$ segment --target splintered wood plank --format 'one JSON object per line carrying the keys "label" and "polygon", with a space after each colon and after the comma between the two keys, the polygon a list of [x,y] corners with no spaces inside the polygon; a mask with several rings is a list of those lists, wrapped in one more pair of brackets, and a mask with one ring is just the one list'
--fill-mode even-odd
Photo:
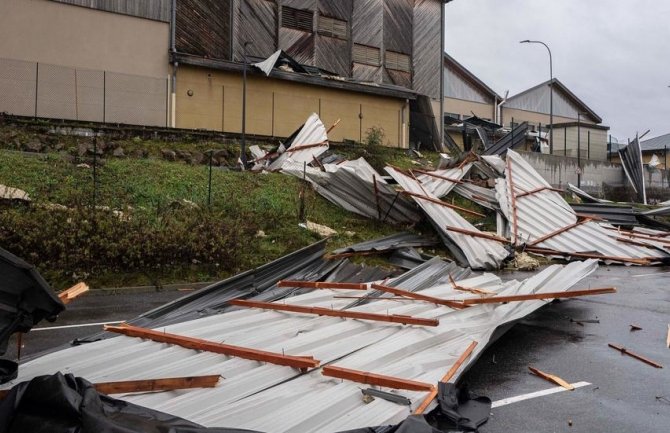
{"label": "splintered wood plank", "polygon": [[662,365],[643,356],[633,352],[622,346],[614,343],[609,343],[608,346],[613,348],[619,351],[623,355],[627,355],[643,362],[649,365],[660,369],[664,367]]}
{"label": "splintered wood plank", "polygon": [[[142,392],[152,392],[199,388],[210,388],[216,386],[222,376],[218,375],[207,375],[205,376],[196,376],[155,379],[138,380],[107,382],[93,383],[93,387],[99,392],[105,394],[120,394]],[[4,399],[9,394],[10,390],[0,390],[0,399]]]}
{"label": "splintered wood plank", "polygon": [[391,376],[381,375],[369,372],[328,365],[322,369],[322,374],[325,376],[348,380],[360,383],[379,386],[396,389],[401,389],[415,391],[431,391],[435,388],[432,384],[404,379]]}
{"label": "splintered wood plank", "polygon": [[501,303],[533,300],[569,298],[614,293],[616,292],[616,288],[599,288],[597,289],[590,289],[561,292],[551,292],[521,295],[499,296],[495,296],[484,298],[479,298],[467,299],[460,301],[465,305],[472,305],[494,303]]}
{"label": "splintered wood plank", "polygon": [[439,326],[439,320],[435,319],[420,318],[411,316],[399,315],[389,315],[343,310],[336,310],[320,307],[310,307],[287,304],[260,302],[235,299],[227,302],[231,305],[243,307],[289,312],[335,317],[386,322],[397,323],[408,325],[435,326]]}
{"label": "splintered wood plank", "polygon": [[576,388],[561,378],[555,375],[548,373],[542,371],[533,367],[529,366],[529,370],[535,375],[544,379],[548,381],[556,384],[566,389],[571,391]]}
{"label": "splintered wood plank", "polygon": [[166,391],[183,389],[202,388],[214,387],[219,381],[221,375],[210,375],[206,376],[195,376],[145,380],[137,380],[99,383],[93,384],[97,391],[106,394],[116,394],[140,392]]}
{"label": "splintered wood plank", "polygon": [[67,304],[79,296],[89,291],[89,286],[83,282],[80,282],[75,285],[59,293],[58,296],[63,304]]}
{"label": "splintered wood plank", "polygon": [[212,352],[245,359],[292,367],[302,369],[314,368],[319,366],[320,361],[307,356],[293,356],[238,346],[214,342],[201,339],[174,334],[123,324],[119,326],[104,326],[106,331],[122,334],[127,336],[147,339],[158,342],[171,344],[190,349]]}
{"label": "splintered wood plank", "polygon": [[[473,341],[466,349],[448,371],[442,378],[440,382],[444,383],[448,383],[453,377],[463,364],[470,356],[476,347],[478,343],[477,341]],[[437,390],[435,387],[430,393],[416,409],[413,414],[418,415],[423,414],[432,401],[436,398],[437,394]]]}

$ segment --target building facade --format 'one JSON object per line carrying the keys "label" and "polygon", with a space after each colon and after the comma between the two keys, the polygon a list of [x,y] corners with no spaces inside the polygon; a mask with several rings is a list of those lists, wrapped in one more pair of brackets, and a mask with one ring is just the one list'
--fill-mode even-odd
{"label": "building facade", "polygon": [[205,129],[227,132],[241,131],[242,64],[245,57],[253,64],[280,49],[298,66],[273,71],[268,77],[249,67],[247,133],[280,138],[297,128],[310,112],[318,112],[328,124],[341,119],[332,139],[362,141],[370,128],[383,129],[385,145],[408,147],[411,139],[410,119],[417,118],[433,142],[440,143],[437,135],[442,83],[440,77],[444,3],[450,0],[146,0],[110,2],[106,0],[0,0],[0,89],[12,95],[0,102],[0,111],[30,116]]}

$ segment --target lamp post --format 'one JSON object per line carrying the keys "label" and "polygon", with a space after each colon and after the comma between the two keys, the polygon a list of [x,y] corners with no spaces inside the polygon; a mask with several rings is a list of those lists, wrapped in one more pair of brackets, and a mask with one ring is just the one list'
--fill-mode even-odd
{"label": "lamp post", "polygon": [[577,116],[577,154],[578,170],[577,175],[578,173],[578,188],[581,188],[581,140],[580,136],[581,118],[582,113],[578,111]]}
{"label": "lamp post", "polygon": [[543,45],[547,50],[549,54],[550,81],[549,83],[550,91],[550,123],[551,125],[549,141],[550,150],[550,154],[553,154],[553,133],[554,129],[553,114],[553,63],[551,50],[547,44],[541,41],[529,40],[524,40],[519,43],[524,43],[539,44]]}
{"label": "lamp post", "polygon": [[243,171],[246,167],[247,162],[246,153],[246,98],[247,76],[247,46],[253,44],[248,41],[243,43],[243,85],[242,106],[242,110],[241,151],[240,158],[242,165]]}

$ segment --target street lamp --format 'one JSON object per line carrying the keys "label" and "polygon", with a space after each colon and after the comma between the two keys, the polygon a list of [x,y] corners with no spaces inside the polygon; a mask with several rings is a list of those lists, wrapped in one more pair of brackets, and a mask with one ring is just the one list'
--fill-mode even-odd
{"label": "street lamp", "polygon": [[550,80],[549,84],[550,88],[550,123],[551,125],[549,141],[550,150],[550,154],[553,154],[553,133],[554,129],[553,116],[553,63],[551,50],[547,44],[541,41],[528,40],[524,40],[519,43],[524,43],[539,44],[543,45],[547,50],[549,54]]}
{"label": "street lamp", "polygon": [[241,152],[240,157],[243,171],[246,167],[247,162],[246,153],[246,97],[247,75],[247,47],[253,44],[248,41],[243,43],[243,87],[242,110]]}

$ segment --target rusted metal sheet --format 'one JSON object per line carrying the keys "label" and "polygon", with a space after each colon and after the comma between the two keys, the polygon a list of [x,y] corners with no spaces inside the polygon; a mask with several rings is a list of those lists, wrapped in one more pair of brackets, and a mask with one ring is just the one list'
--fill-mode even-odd
{"label": "rusted metal sheet", "polygon": [[169,22],[171,17],[171,0],[153,0],[131,1],[88,0],[50,0],[57,2],[110,12],[144,18],[158,21]]}
{"label": "rusted metal sheet", "polygon": [[230,59],[231,51],[231,0],[178,0],[176,15],[176,48],[179,52],[211,58]]}
{"label": "rusted metal sheet", "polygon": [[252,42],[247,48],[247,55],[250,56],[266,58],[277,50],[277,28],[278,24],[277,17],[277,5],[275,1],[261,0],[238,0],[240,5],[236,17],[239,23],[237,33],[236,31],[235,55],[237,59],[242,59],[243,49],[244,42]]}
{"label": "rusted metal sheet", "polygon": [[440,79],[442,72],[441,39],[441,25],[440,20],[442,3],[432,0],[416,0],[414,5],[413,46],[413,89],[434,99],[440,98]]}

